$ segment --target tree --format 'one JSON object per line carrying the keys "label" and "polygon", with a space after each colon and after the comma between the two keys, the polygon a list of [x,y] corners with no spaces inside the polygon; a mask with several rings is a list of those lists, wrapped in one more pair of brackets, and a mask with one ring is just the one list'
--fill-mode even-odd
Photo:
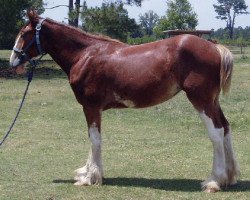
{"label": "tree", "polygon": [[39,14],[41,14],[44,10],[43,5],[43,1],[41,0],[0,0],[0,44],[1,48],[10,48],[12,47],[15,40],[15,37],[19,30],[22,25],[24,24],[25,20],[25,10],[29,8],[32,8],[37,9]]}
{"label": "tree", "polygon": [[69,16],[68,20],[68,24],[73,26],[78,27],[79,23],[80,7],[80,0],[75,0],[75,2],[73,5],[73,0],[69,0],[69,11],[68,16]]}
{"label": "tree", "polygon": [[[81,6],[81,0],[75,0],[75,4],[73,1],[74,0],[69,0],[69,1],[68,5],[62,5],[62,4],[51,7],[45,9],[53,9],[59,7],[68,7],[69,10],[68,15],[68,24],[73,26],[78,27],[79,23],[80,8],[83,7],[86,3],[86,1],[84,0],[83,2],[83,6]],[[142,1],[145,1],[143,0],[124,0],[124,3],[128,4],[129,5],[134,5],[141,6]],[[105,2],[103,3],[108,3],[113,2],[122,3],[123,1],[121,0],[115,0],[117,1],[111,0],[102,0]]]}
{"label": "tree", "polygon": [[182,30],[195,29],[195,28],[198,24],[197,14],[194,12],[192,8],[190,2],[189,4],[188,0],[171,0],[167,1],[168,8],[167,11],[167,18],[170,30],[171,29],[178,29]]}
{"label": "tree", "polygon": [[[75,4],[73,1],[74,0],[69,0],[69,1],[68,5],[62,5],[62,4],[51,7],[45,9],[52,9],[60,7],[67,7],[69,8],[68,17],[68,24],[73,26],[78,27],[79,24],[80,8],[85,6],[86,2],[85,0],[83,1],[83,5],[82,7],[81,5],[81,0],[75,0]],[[145,0],[124,0],[124,2],[124,3],[128,5],[132,5],[141,6],[141,3]],[[105,4],[106,3],[111,3],[115,2],[118,3],[122,3],[123,1],[123,0],[103,0]]]}
{"label": "tree", "polygon": [[145,0],[125,0],[125,4],[126,3],[130,5],[133,5],[134,4],[138,6],[141,6],[141,3]]}
{"label": "tree", "polygon": [[167,30],[172,30],[176,29],[185,30],[190,30],[195,29],[195,28],[198,24],[197,14],[193,11],[191,4],[186,0],[168,0],[167,3],[168,8],[165,16],[160,19],[158,24],[155,29],[156,34],[158,35],[162,35],[162,31]]}
{"label": "tree", "polygon": [[153,30],[157,23],[159,19],[159,16],[151,10],[147,12],[142,15],[139,16],[140,25],[143,30],[147,36],[148,34],[150,37],[153,33]]}
{"label": "tree", "polygon": [[[244,28],[243,28],[239,26],[240,27],[234,28],[234,39],[244,38],[243,39],[243,40],[248,41],[250,37],[250,27],[248,26],[247,26]],[[219,29],[215,31],[214,30],[213,37],[214,37],[221,40],[228,40],[229,38],[228,29],[225,29],[221,28]]]}
{"label": "tree", "polygon": [[[80,5],[81,1],[79,0],[75,0],[75,3],[73,0],[69,0],[67,5],[64,4],[60,4],[52,7],[47,7],[44,9],[54,9],[60,7],[68,7],[68,24],[73,26],[78,27],[79,23],[80,8],[83,6]],[[84,0],[84,2],[83,5],[85,2]]]}
{"label": "tree", "polygon": [[229,31],[229,35],[230,39],[233,39],[233,34],[235,22],[235,19],[238,15],[243,14],[249,14],[247,11],[248,6],[246,5],[245,0],[217,0],[218,4],[219,5],[213,5],[215,9],[215,12],[219,15],[215,17],[218,19],[225,20],[227,24],[226,23],[226,27]]}
{"label": "tree", "polygon": [[83,24],[82,22],[83,29],[89,32],[97,33],[101,33],[109,36],[113,38],[119,39],[123,41],[126,41],[129,34],[137,30],[138,29],[138,25],[136,24],[135,20],[128,17],[128,13],[126,9],[124,9],[123,4],[124,3],[115,2],[113,3],[103,3],[101,7],[89,8],[87,8],[86,2],[84,8],[83,6],[82,19]]}

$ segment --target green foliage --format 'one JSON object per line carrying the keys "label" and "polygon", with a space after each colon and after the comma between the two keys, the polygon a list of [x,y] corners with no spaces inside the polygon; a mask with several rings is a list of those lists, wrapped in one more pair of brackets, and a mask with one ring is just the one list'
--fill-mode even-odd
{"label": "green foliage", "polygon": [[154,34],[155,34],[157,38],[163,38],[165,37],[165,33],[164,35],[163,31],[171,29],[169,25],[169,22],[166,16],[164,16],[160,18],[157,25],[155,26],[154,30]]}
{"label": "green foliage", "polygon": [[188,0],[173,0],[169,1],[168,0],[168,5],[167,16],[170,28],[171,29],[178,29],[182,30],[195,29],[195,28],[198,24],[197,15],[192,9],[191,5],[188,1]]}
{"label": "green foliage", "polygon": [[157,40],[158,39],[154,36],[145,35],[145,36],[133,38],[132,37],[128,37],[127,43],[132,45],[136,45],[141,44],[152,42]]}
{"label": "green foliage", "polygon": [[229,38],[229,31],[230,30],[221,28],[215,31],[214,32],[212,36],[212,37],[216,38],[222,42],[223,43],[228,43],[237,45],[237,40],[239,40],[239,38],[243,38],[241,39],[248,45],[250,45],[250,27],[248,26],[243,29],[242,27],[234,28],[234,35],[232,39]]}
{"label": "green foliage", "polygon": [[[78,27],[79,22],[80,8],[80,0],[75,0],[74,4],[73,1],[74,0],[70,0],[68,5],[69,7],[68,17],[68,21],[69,25],[71,25],[77,27]],[[83,7],[85,6],[86,2],[85,0],[83,3]]]}
{"label": "green foliage", "polygon": [[41,0],[0,0],[0,30],[0,48],[10,48],[12,47],[17,33],[20,28],[24,23],[25,17],[25,10],[29,8],[34,8],[38,10],[40,14],[44,11],[43,6],[43,1]]}
{"label": "green foliage", "polygon": [[144,33],[145,34],[150,36],[153,35],[153,30],[157,23],[158,23],[159,17],[158,15],[151,10],[147,12],[142,15],[139,16],[139,18],[140,24],[139,24],[142,29]]}
{"label": "green foliage", "polygon": [[156,28],[155,27],[155,32],[158,36],[162,36],[162,31],[167,30],[175,30],[173,29],[188,30],[195,29],[195,28],[198,24],[197,14],[193,11],[191,4],[186,0],[168,0],[167,3],[168,8],[167,11],[166,16],[165,16],[160,19],[158,24]]}
{"label": "green foliage", "polygon": [[134,5],[141,6],[141,3],[145,0],[125,0],[125,3],[130,5]]}
{"label": "green foliage", "polygon": [[126,9],[124,9],[123,4],[123,3],[116,2],[114,3],[103,3],[101,7],[89,8],[85,5],[82,12],[82,24],[83,29],[89,32],[97,33],[101,33],[109,36],[113,38],[119,39],[125,42],[130,33],[134,33],[138,28],[138,26],[135,21],[135,20],[128,17],[128,13]]}
{"label": "green foliage", "polygon": [[226,27],[229,31],[229,36],[232,40],[233,36],[233,32],[235,23],[235,19],[238,15],[243,14],[249,14],[247,11],[248,6],[246,5],[245,0],[217,0],[218,5],[214,4],[215,11],[217,14],[217,19],[225,20],[226,22]]}
{"label": "green foliage", "polygon": [[42,0],[30,0],[30,4],[29,2],[30,6],[30,8],[32,8],[36,10],[37,10],[37,12],[39,15],[43,13],[45,11],[44,7],[46,4],[47,3]]}

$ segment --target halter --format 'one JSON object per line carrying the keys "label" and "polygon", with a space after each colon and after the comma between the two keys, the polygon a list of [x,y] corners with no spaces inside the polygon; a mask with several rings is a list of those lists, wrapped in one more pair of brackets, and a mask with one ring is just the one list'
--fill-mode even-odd
{"label": "halter", "polygon": [[18,58],[19,57],[22,61],[23,58],[26,58],[33,67],[35,60],[33,60],[28,56],[27,51],[35,41],[36,45],[38,51],[41,56],[38,60],[39,60],[47,53],[42,50],[40,39],[40,32],[42,25],[42,24],[45,19],[40,19],[35,29],[36,29],[36,33],[35,35],[29,43],[24,49],[20,49],[15,47],[13,49],[14,52],[19,54]]}

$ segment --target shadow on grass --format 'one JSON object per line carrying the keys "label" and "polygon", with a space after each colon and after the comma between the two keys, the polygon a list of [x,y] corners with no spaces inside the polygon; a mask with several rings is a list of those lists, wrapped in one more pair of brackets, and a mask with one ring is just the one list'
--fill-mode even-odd
{"label": "shadow on grass", "polygon": [[105,178],[104,180],[104,184],[107,185],[112,186],[116,186],[125,187],[123,186],[130,187],[135,187],[150,188],[163,190],[170,191],[186,191],[193,192],[200,191],[201,189],[200,184],[201,180],[189,179],[157,179],[137,178],[132,178],[119,177],[115,178]]}
{"label": "shadow on grass", "polygon": [[[46,61],[46,60],[40,62],[34,72],[34,78],[41,79],[45,79],[62,78],[66,78],[66,74],[63,72],[61,68],[59,68],[57,64],[53,61]],[[0,78],[11,79],[24,79],[28,76],[26,74],[20,75],[15,74],[11,69],[9,66],[9,61],[4,60],[0,60]]]}
{"label": "shadow on grass", "polygon": [[[134,178],[118,177],[116,178],[105,178],[103,184],[108,186],[129,187],[133,187],[150,188],[163,190],[168,191],[177,191],[190,192],[194,192],[201,191],[201,187],[200,183],[202,182],[201,180],[191,179],[156,179],[138,178]],[[237,185],[228,187],[227,188],[223,188],[223,192],[239,192],[250,191],[250,181],[239,181]],[[58,179],[59,180],[54,180],[53,183],[59,183],[72,184],[76,181],[72,180],[68,180]]]}
{"label": "shadow on grass", "polygon": [[66,180],[62,179],[57,179],[52,181],[54,182],[52,183],[56,183],[61,184],[62,183],[67,184],[71,184],[77,182],[75,180],[71,179]]}

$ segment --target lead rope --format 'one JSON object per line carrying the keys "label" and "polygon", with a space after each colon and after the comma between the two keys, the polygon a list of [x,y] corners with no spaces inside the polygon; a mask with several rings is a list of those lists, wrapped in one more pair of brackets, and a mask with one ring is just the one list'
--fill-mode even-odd
{"label": "lead rope", "polygon": [[[36,26],[36,34],[35,36],[29,44],[24,50],[20,49],[14,47],[13,50],[18,53],[22,55],[21,56],[25,57],[29,63],[30,63],[31,67],[27,75],[27,78],[28,82],[24,93],[20,104],[15,117],[12,123],[9,128],[9,129],[6,133],[3,138],[0,142],[0,147],[7,138],[15,124],[20,112],[22,108],[31,82],[33,78],[33,73],[38,63],[46,53],[42,51],[39,35],[40,35],[40,31],[42,26],[42,24],[45,19],[41,19],[37,25]],[[29,57],[26,53],[26,52],[30,47],[33,43],[34,42],[36,42],[36,45],[40,55],[41,55],[38,59],[34,60]]]}
{"label": "lead rope", "polygon": [[15,117],[12,123],[9,128],[9,129],[4,136],[0,143],[0,147],[2,145],[7,138],[15,124],[20,112],[22,108],[27,94],[29,87],[30,84],[33,77],[33,67],[30,72],[28,74],[28,82],[23,96],[20,104]]}
{"label": "lead rope", "polygon": [[20,104],[15,117],[9,128],[9,129],[6,133],[3,138],[0,142],[0,146],[2,146],[2,145],[7,138],[10,133],[16,122],[20,112],[22,108],[28,91],[29,87],[30,84],[33,78],[33,76],[34,70],[37,65],[38,61],[42,60],[41,59],[44,55],[44,54],[37,60],[32,60],[30,59],[28,60],[31,65],[31,67],[27,75],[27,85],[24,93]]}

